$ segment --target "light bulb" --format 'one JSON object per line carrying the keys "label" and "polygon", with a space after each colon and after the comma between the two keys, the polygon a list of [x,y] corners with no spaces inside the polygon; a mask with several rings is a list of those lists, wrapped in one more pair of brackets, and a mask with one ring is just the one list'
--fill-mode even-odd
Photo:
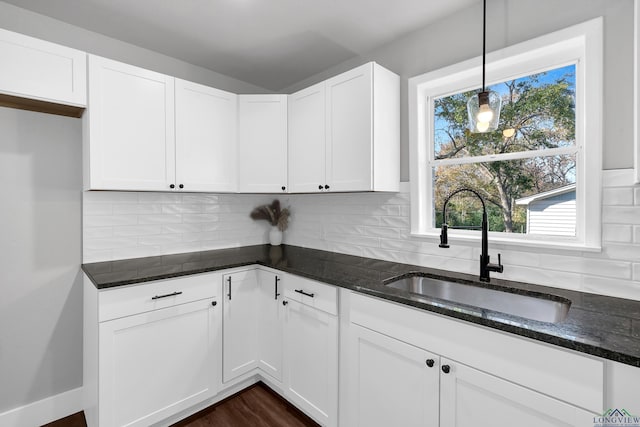
{"label": "light bulb", "polygon": [[479,122],[483,122],[490,123],[493,118],[494,113],[493,111],[488,104],[483,104],[479,105],[479,110],[477,116],[477,121]]}
{"label": "light bulb", "polygon": [[484,122],[482,121],[478,121],[476,125],[476,128],[478,132],[483,133],[487,131],[489,127],[490,123],[489,121]]}
{"label": "light bulb", "polygon": [[513,128],[508,128],[503,130],[503,135],[505,138],[509,138],[515,135],[515,129]]}

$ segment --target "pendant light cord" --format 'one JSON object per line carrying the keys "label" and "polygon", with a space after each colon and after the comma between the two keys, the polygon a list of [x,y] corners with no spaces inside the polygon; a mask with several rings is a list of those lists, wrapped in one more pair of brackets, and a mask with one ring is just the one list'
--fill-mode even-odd
{"label": "pendant light cord", "polygon": [[483,0],[483,54],[482,77],[482,91],[485,92],[486,90],[485,83],[485,79],[486,47],[486,0]]}

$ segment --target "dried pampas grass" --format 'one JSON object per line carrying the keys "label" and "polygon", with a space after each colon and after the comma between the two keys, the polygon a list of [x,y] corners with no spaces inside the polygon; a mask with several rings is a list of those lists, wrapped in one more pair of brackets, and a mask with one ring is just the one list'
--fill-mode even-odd
{"label": "dried pampas grass", "polygon": [[290,214],[290,210],[286,208],[281,209],[279,200],[275,199],[270,205],[265,205],[257,207],[251,212],[250,217],[255,220],[266,220],[273,226],[277,226],[280,231],[285,231],[287,228]]}

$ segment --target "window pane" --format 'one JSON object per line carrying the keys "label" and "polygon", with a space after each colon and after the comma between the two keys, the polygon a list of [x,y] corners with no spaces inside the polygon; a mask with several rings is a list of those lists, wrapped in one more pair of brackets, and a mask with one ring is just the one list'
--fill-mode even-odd
{"label": "window pane", "polygon": [[[434,179],[435,227],[441,228],[443,203],[449,195],[459,188],[470,188],[481,194],[485,200],[488,213],[489,230],[499,232],[533,234],[575,236],[576,218],[575,177],[576,155],[561,155],[496,162],[441,166],[433,168]],[[475,196],[467,191],[451,198],[447,205],[447,224],[454,228],[480,229],[482,214],[481,204]]]}
{"label": "window pane", "polygon": [[467,129],[468,123],[466,107],[467,100],[480,89],[435,99],[434,108],[434,151],[435,159],[465,157],[536,150],[571,146],[575,144],[575,65],[567,66],[499,83],[488,88],[498,93],[502,99],[502,109],[498,128],[495,132],[479,133],[470,133]]}

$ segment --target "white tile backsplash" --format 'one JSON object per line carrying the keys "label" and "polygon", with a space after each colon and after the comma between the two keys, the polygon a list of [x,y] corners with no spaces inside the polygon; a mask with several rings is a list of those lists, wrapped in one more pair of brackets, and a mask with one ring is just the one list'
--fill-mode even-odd
{"label": "white tile backsplash", "polygon": [[[629,243],[633,241],[634,235],[634,228],[632,225],[622,224],[603,224],[603,242],[610,242]],[[640,240],[636,240],[636,242],[640,243]],[[638,236],[637,232],[635,235]]]}
{"label": "white tile backsplash", "polygon": [[603,205],[623,206],[628,205],[630,206],[634,204],[634,189],[630,187],[618,187],[614,188],[604,188],[602,201]]}
{"label": "white tile backsplash", "polygon": [[[254,207],[278,197],[284,206],[291,206],[290,228],[285,232],[284,242],[288,244],[473,274],[478,274],[479,244],[471,242],[456,242],[448,250],[439,249],[436,239],[410,237],[410,204],[408,183],[402,183],[400,193],[382,193],[271,195],[87,192],[84,199],[84,261],[89,262],[258,244],[268,242],[268,223],[250,220],[249,213]],[[500,246],[505,271],[501,278],[640,300],[640,187],[632,185],[632,170],[603,171],[603,249],[601,253],[517,248]],[[499,250],[490,242],[490,252],[493,262]]]}
{"label": "white tile backsplash", "polygon": [[268,224],[264,221],[254,221],[248,216],[253,207],[270,202],[274,197],[254,195],[181,194],[177,193],[118,192],[103,191],[99,192],[85,192],[83,200],[83,262],[92,262],[221,248],[266,243]]}

